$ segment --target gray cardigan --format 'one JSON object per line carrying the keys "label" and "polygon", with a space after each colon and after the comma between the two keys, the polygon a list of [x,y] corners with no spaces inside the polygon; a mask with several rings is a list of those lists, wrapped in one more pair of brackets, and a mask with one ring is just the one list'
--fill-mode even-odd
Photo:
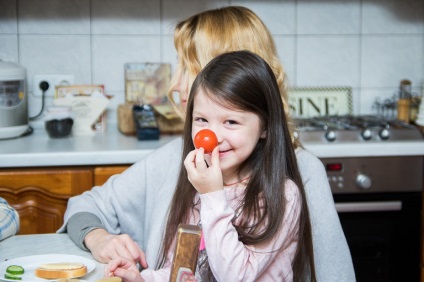
{"label": "gray cardigan", "polygon": [[[80,247],[85,249],[83,239],[88,232],[97,227],[102,227],[112,234],[128,234],[140,247],[146,254],[148,265],[155,265],[166,219],[168,208],[171,202],[180,167],[181,160],[182,138],[177,138],[164,146],[156,150],[133,165],[121,174],[112,176],[103,186],[94,188],[70,199],[65,215],[65,223],[57,232],[67,232],[73,241]],[[356,281],[350,252],[336,210],[324,167],[319,159],[304,149],[297,149],[296,154],[306,193],[312,227],[315,263],[318,281],[328,282],[333,281]]]}

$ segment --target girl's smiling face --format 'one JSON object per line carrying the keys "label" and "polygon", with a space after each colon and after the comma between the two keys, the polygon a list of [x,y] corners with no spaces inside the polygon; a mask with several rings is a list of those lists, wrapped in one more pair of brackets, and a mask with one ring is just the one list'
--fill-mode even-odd
{"label": "girl's smiling face", "polygon": [[224,107],[207,96],[203,89],[199,88],[194,99],[194,104],[192,118],[192,140],[199,130],[205,129],[209,129],[216,133],[218,141],[220,160],[220,165],[223,176],[224,183],[230,183],[238,180],[238,170],[240,166],[251,154],[260,138],[265,138],[266,134],[262,127],[260,119],[258,115],[254,113]]}

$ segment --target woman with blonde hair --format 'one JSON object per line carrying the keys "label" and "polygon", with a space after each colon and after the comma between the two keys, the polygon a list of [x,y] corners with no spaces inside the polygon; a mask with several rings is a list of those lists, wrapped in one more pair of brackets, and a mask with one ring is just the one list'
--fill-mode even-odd
{"label": "woman with blonde hair", "polygon": [[[177,138],[133,165],[122,174],[113,176],[103,185],[70,199],[65,216],[65,223],[58,232],[67,231],[72,240],[81,248],[91,251],[94,257],[101,262],[107,262],[118,256],[126,257],[140,264],[144,268],[155,264],[169,207],[177,182],[182,151],[182,140]],[[179,92],[179,101],[174,101],[171,92],[169,96],[179,112],[183,117],[190,89],[196,75],[217,55],[231,51],[246,50],[256,53],[268,63],[276,76],[286,113],[288,114],[287,94],[285,82],[285,74],[278,57],[273,39],[268,29],[254,12],[244,7],[225,7],[200,13],[178,23],[175,30],[174,41],[178,56],[178,67],[172,81],[171,91]],[[324,167],[318,158],[302,148],[300,143],[293,136],[293,124],[290,131],[296,152],[296,157],[306,194],[312,228],[313,248],[317,281],[356,281],[349,249],[337,214]]]}

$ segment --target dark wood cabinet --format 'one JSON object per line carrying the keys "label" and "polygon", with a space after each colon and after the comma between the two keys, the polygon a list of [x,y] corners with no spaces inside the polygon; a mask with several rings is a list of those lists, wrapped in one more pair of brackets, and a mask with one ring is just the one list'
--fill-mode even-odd
{"label": "dark wood cabinet", "polygon": [[126,168],[127,170],[128,166],[102,166],[100,167],[95,167],[94,170],[94,185],[97,186],[103,185],[109,178],[111,176],[123,172]]}
{"label": "dark wood cabinet", "polygon": [[78,195],[90,189],[96,185],[102,185],[111,175],[122,172],[129,166],[104,166],[102,167],[74,167],[30,168],[0,169],[0,195],[10,203],[18,212],[20,216],[20,230],[18,234],[33,234],[52,233],[56,232],[63,223],[64,214],[66,210],[68,199],[73,196]]}

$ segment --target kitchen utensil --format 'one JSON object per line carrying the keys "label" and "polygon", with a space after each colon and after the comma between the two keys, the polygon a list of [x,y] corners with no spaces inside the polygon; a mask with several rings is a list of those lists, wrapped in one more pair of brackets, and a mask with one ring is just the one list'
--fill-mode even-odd
{"label": "kitchen utensil", "polygon": [[24,134],[29,130],[27,106],[26,81],[26,68],[15,63],[2,61],[0,59],[0,139],[12,138],[20,136]]}

